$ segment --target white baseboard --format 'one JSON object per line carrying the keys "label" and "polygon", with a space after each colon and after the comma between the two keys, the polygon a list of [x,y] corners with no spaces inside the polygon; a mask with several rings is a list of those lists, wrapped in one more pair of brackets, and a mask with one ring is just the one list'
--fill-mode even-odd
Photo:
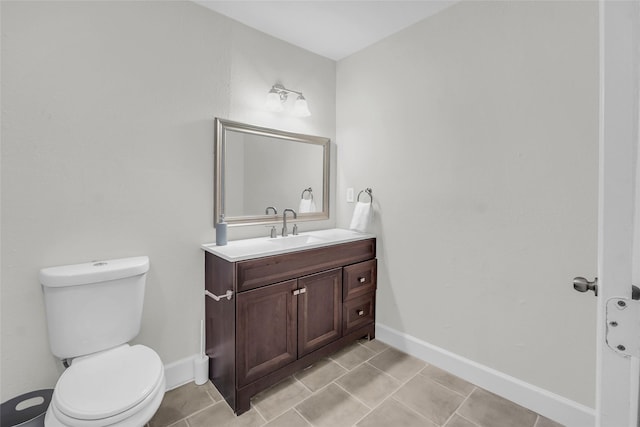
{"label": "white baseboard", "polygon": [[190,382],[194,381],[194,360],[200,355],[196,355],[179,360],[165,365],[166,390],[168,391]]}
{"label": "white baseboard", "polygon": [[376,338],[392,346],[426,362],[432,364],[493,393],[499,395],[568,427],[583,427],[595,425],[595,410],[591,408],[485,366],[406,334],[384,325],[377,323],[376,328]]}

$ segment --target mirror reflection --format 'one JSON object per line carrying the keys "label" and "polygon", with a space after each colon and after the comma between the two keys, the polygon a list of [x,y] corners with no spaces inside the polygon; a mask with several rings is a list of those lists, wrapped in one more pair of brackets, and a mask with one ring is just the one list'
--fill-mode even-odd
{"label": "mirror reflection", "polygon": [[282,213],[286,208],[294,209],[298,214],[298,221],[328,219],[329,139],[314,136],[298,134],[233,122],[216,118],[216,203],[215,216],[216,222],[223,213],[227,223],[234,224],[251,224],[277,222],[282,217]]}

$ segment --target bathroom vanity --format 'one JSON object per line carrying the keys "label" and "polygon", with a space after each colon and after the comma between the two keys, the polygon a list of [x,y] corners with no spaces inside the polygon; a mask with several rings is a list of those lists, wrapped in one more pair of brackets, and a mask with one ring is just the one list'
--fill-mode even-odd
{"label": "bathroom vanity", "polygon": [[337,229],[332,229],[273,239],[266,238],[231,241],[227,246],[203,245],[205,252],[205,288],[209,295],[206,299],[206,352],[209,358],[209,377],[238,416],[250,408],[250,398],[268,387],[363,337],[375,338],[376,241],[373,235]]}

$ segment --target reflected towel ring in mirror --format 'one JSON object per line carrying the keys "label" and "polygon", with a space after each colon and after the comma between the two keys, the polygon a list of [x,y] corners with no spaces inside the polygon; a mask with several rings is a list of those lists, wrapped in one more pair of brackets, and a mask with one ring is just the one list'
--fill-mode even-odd
{"label": "reflected towel ring in mirror", "polygon": [[304,189],[301,195],[301,199],[305,199],[304,197],[307,192],[309,193],[309,199],[312,200],[313,200],[313,196],[312,189],[311,187]]}
{"label": "reflected towel ring in mirror", "polygon": [[357,201],[360,202],[360,196],[363,194],[361,193],[365,193],[369,196],[371,205],[373,202],[372,189],[370,188],[366,188],[365,190],[361,190],[358,194],[357,197]]}

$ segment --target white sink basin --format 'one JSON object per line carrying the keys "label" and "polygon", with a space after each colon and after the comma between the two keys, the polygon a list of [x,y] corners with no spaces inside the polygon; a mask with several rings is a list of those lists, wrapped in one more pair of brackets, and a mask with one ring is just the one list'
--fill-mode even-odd
{"label": "white sink basin", "polygon": [[375,235],[342,229],[329,229],[302,233],[295,236],[280,237],[274,238],[265,237],[249,239],[230,241],[224,246],[217,246],[213,243],[209,244],[203,244],[202,248],[206,251],[233,262],[296,251],[321,247],[358,240],[362,240],[375,237]]}
{"label": "white sink basin", "polygon": [[304,234],[302,235],[288,236],[286,237],[270,238],[266,241],[271,245],[273,245],[276,247],[285,249],[292,248],[296,248],[304,246],[311,244],[320,243],[324,241],[323,239],[313,236],[309,234]]}

